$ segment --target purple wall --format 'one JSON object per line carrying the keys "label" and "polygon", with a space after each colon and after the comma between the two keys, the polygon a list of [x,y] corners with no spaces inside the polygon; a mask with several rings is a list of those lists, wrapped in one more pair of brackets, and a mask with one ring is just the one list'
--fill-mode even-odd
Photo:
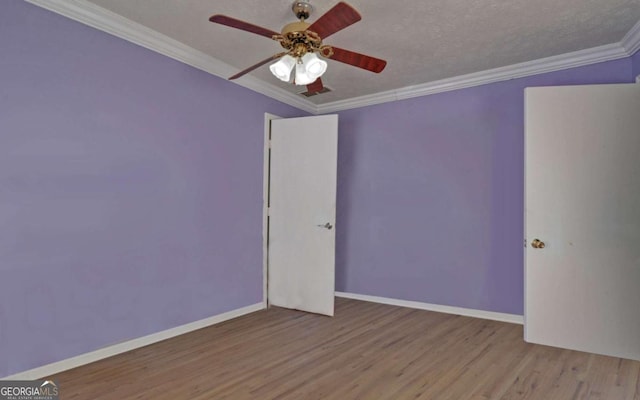
{"label": "purple wall", "polygon": [[[261,301],[262,132],[264,111],[287,117],[305,113],[139,47],[17,0],[0,2],[0,188],[0,377]],[[523,90],[526,86],[628,82],[633,62],[628,59],[340,113],[337,269],[337,290],[518,314],[522,312]],[[640,72],[640,56],[635,54],[633,77]]]}
{"label": "purple wall", "polygon": [[262,200],[263,112],[299,117],[305,113],[142,48],[18,0],[0,1],[0,277],[0,377],[5,376],[114,344],[262,301]]}
{"label": "purple wall", "polygon": [[524,115],[523,92],[525,87],[536,86],[630,82],[631,62],[629,58],[600,64],[429,96],[341,112],[340,119],[337,255],[337,290],[341,291],[516,314],[523,313],[523,157]]}
{"label": "purple wall", "polygon": [[638,51],[632,56],[633,70],[632,74],[633,78],[633,81],[635,81],[635,78],[640,75],[640,51]]}

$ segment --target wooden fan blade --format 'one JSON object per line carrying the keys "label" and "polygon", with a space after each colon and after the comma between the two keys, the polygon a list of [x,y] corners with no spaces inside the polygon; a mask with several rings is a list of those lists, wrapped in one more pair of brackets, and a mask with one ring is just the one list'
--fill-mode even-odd
{"label": "wooden fan blade", "polygon": [[360,14],[353,8],[349,5],[343,2],[340,2],[308,27],[308,30],[315,32],[324,40],[329,36],[361,20]]}
{"label": "wooden fan blade", "polygon": [[233,80],[238,78],[244,75],[269,62],[280,58],[286,54],[286,53],[283,52],[272,56],[246,69],[236,74],[229,78],[229,80]]}
{"label": "wooden fan blade", "polygon": [[253,33],[270,38],[274,35],[278,35],[280,33],[255,25],[251,24],[247,22],[223,15],[218,14],[210,17],[209,21],[231,27]]}
{"label": "wooden fan blade", "polygon": [[345,63],[354,66],[374,72],[379,74],[386,66],[387,62],[383,60],[351,51],[335,47],[332,46],[333,54],[330,59]]}
{"label": "wooden fan blade", "polygon": [[317,78],[314,82],[308,85],[307,86],[307,92],[311,94],[321,92],[324,88],[321,78]]}

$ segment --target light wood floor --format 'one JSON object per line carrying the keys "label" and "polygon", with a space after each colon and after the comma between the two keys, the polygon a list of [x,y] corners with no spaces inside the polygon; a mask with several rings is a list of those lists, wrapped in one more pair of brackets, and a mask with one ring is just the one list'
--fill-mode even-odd
{"label": "light wood floor", "polygon": [[293,400],[320,399],[348,400],[355,399],[433,399],[437,400],[522,399],[561,400],[584,399],[640,399],[640,362],[528,344],[523,341],[523,326],[337,298],[336,317],[331,318],[276,308],[255,313],[57,375],[63,399],[165,399],[178,400],[209,399],[289,399]]}

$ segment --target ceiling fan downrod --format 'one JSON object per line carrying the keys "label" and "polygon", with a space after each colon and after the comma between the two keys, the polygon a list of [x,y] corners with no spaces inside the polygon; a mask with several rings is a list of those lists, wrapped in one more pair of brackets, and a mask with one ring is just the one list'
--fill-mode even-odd
{"label": "ceiling fan downrod", "polygon": [[292,5],[292,10],[294,14],[299,20],[303,21],[309,18],[309,17],[313,11],[313,7],[308,0],[302,0],[298,1],[294,1]]}

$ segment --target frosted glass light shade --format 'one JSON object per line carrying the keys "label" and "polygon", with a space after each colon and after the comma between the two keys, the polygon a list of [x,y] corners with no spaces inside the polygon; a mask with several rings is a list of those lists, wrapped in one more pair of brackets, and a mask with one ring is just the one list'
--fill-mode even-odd
{"label": "frosted glass light shade", "polygon": [[327,68],[327,63],[319,58],[316,53],[307,53],[301,58],[305,66],[307,74],[309,74],[314,80],[318,78],[324,74]]}
{"label": "frosted glass light shade", "polygon": [[294,67],[297,63],[295,58],[288,55],[284,55],[280,60],[273,64],[269,67],[273,75],[279,79],[286,82],[290,82],[291,73]]}
{"label": "frosted glass light shade", "polygon": [[314,78],[309,74],[307,72],[304,64],[302,63],[297,63],[296,66],[295,84],[298,85],[306,85],[310,84],[314,82],[316,78]]}
{"label": "frosted glass light shade", "polygon": [[327,63],[319,58],[315,53],[307,53],[301,58],[301,62],[296,64],[296,70],[295,81],[296,85],[307,85],[312,83],[326,71],[327,67]]}

